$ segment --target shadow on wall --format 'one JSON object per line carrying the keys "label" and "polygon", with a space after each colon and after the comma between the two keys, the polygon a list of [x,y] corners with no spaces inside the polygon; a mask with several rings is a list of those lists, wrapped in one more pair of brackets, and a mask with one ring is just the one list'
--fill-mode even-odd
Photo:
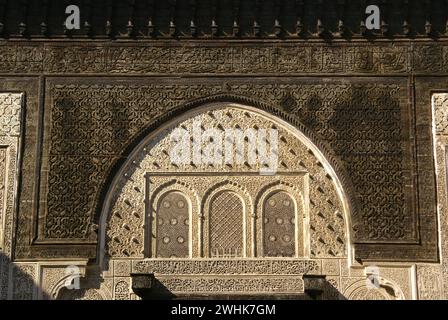
{"label": "shadow on wall", "polygon": [[50,296],[40,287],[36,281],[38,274],[37,266],[32,264],[13,263],[3,252],[0,252],[0,300],[27,300],[50,299]]}
{"label": "shadow on wall", "polygon": [[274,294],[276,293],[270,294],[251,293],[245,294],[211,294],[187,293],[178,295],[174,294],[163,284],[155,277],[151,283],[150,287],[144,288],[139,285],[139,290],[134,292],[143,300],[175,300],[179,299],[196,300],[347,300],[333,285],[330,281],[326,280],[324,276],[304,276],[304,283],[305,287],[304,293]]}

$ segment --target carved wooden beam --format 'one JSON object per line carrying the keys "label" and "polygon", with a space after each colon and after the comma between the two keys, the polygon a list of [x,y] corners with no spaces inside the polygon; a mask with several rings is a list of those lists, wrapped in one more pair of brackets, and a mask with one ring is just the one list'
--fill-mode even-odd
{"label": "carved wooden beam", "polygon": [[238,36],[240,32],[240,27],[239,23],[240,19],[240,0],[234,0],[233,3],[233,36]]}
{"label": "carved wooden beam", "polygon": [[131,285],[131,287],[134,293],[143,299],[149,298],[152,290],[154,286],[156,280],[155,279],[154,274],[135,274],[131,273],[130,275],[132,280]]}
{"label": "carved wooden beam", "polygon": [[300,36],[303,34],[304,30],[303,20],[304,8],[304,0],[297,0],[295,1],[296,15],[296,33],[299,37]]}
{"label": "carved wooden beam", "polygon": [[128,0],[128,21],[126,27],[127,32],[127,36],[129,37],[133,36],[135,30],[134,29],[134,20],[135,4],[135,0]]}

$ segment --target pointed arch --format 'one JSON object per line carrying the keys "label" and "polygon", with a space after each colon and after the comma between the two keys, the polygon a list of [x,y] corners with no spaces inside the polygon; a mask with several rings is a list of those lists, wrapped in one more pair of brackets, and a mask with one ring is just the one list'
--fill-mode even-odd
{"label": "pointed arch", "polygon": [[[162,124],[162,119],[158,119],[139,136],[139,143],[133,144],[132,149],[119,169],[117,174],[113,177],[104,200],[101,212],[100,227],[100,248],[104,248],[105,234],[113,194],[122,183],[121,179],[130,179],[134,170],[138,168],[138,163],[160,139],[160,135],[166,134],[180,123],[201,114],[225,108],[231,108],[254,114],[280,126],[300,142],[310,156],[314,158],[314,163],[324,170],[337,197],[342,204],[342,208],[340,213],[344,224],[344,238],[349,250],[345,253],[351,256],[350,214],[352,207],[343,184],[347,180],[343,170],[337,163],[323,143],[319,143],[312,133],[304,126],[295,119],[276,108],[252,101],[248,101],[246,98],[226,95],[220,95],[197,100],[175,109],[163,117],[167,122]],[[235,99],[246,104],[235,103]],[[178,119],[171,119],[178,114]]]}

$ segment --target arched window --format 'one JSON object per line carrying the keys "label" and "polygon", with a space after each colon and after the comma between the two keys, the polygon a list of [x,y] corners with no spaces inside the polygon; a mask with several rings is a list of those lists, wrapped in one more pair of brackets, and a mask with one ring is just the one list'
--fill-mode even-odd
{"label": "arched window", "polygon": [[243,257],[244,239],[244,208],[242,200],[233,192],[229,191],[223,191],[214,197],[210,203],[209,220],[209,251],[210,257]]}
{"label": "arched window", "polygon": [[190,235],[190,206],[188,200],[182,193],[175,191],[171,191],[166,194],[159,200],[155,217],[156,219],[156,257],[163,258],[184,258],[189,257]]}
{"label": "arched window", "polygon": [[284,192],[280,191],[269,196],[265,201],[263,205],[263,254],[267,257],[294,257],[296,254],[296,220],[295,213],[296,211],[295,204],[291,196]]}

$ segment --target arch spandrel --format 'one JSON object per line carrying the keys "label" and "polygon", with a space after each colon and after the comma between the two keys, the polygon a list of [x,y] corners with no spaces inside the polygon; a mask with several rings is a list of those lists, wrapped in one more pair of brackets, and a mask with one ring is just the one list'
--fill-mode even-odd
{"label": "arch spandrel", "polygon": [[[338,178],[328,161],[322,156],[322,152],[300,131],[274,116],[254,108],[233,103],[211,103],[187,112],[177,119],[166,124],[148,136],[134,149],[114,180],[106,200],[101,222],[102,244],[111,258],[145,258],[145,220],[147,202],[151,195],[148,186],[155,181],[167,181],[174,178],[179,183],[189,186],[199,198],[205,197],[212,185],[231,179],[244,186],[254,201],[263,187],[275,181],[280,181],[298,188],[302,198],[295,200],[303,204],[303,218],[309,218],[309,234],[304,241],[310,258],[324,258],[347,257],[349,241],[348,228],[348,204]],[[215,128],[222,130],[229,128],[238,128],[243,130],[262,128],[278,130],[278,166],[274,175],[260,175],[260,164],[235,163],[231,164],[189,163],[173,164],[169,152],[172,143],[170,134],[177,128],[182,128],[192,135],[194,126],[198,122],[202,124],[204,130]],[[199,217],[196,234],[200,237],[202,232]],[[201,207],[191,215],[201,217]],[[250,238],[258,232],[247,231]],[[259,241],[259,237],[254,236],[255,241]],[[245,151],[249,146],[246,141]]]}

